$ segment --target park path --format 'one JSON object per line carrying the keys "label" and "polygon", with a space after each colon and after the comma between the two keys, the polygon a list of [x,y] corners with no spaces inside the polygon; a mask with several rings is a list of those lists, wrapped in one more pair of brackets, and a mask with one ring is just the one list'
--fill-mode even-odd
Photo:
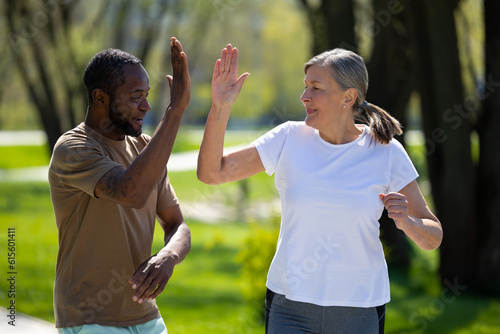
{"label": "park path", "polygon": [[[29,167],[6,169],[0,169],[0,182],[21,182],[44,181],[48,181],[48,166],[36,166],[34,167]],[[191,152],[173,153],[167,165],[168,170],[172,172],[195,170],[197,165],[197,161],[198,151],[193,151]]]}
{"label": "park path", "polygon": [[6,308],[2,307],[0,309],[0,319],[2,319],[0,322],[0,333],[5,334],[56,334],[57,332],[54,324],[43,320],[26,315],[18,313],[16,313],[15,317],[14,326],[7,323],[12,320],[8,317],[9,315]]}
{"label": "park path", "polygon": [[[34,167],[30,167],[7,169],[0,169],[0,182],[16,182],[39,181],[48,181],[47,176],[48,166],[38,166]],[[46,142],[46,137],[43,131],[0,131],[0,146],[21,146],[44,145]],[[168,170],[172,172],[195,170],[197,167],[197,161],[198,151],[187,151],[189,152],[173,153],[171,156],[167,165]],[[225,153],[232,152],[242,146],[234,146],[223,149]]]}

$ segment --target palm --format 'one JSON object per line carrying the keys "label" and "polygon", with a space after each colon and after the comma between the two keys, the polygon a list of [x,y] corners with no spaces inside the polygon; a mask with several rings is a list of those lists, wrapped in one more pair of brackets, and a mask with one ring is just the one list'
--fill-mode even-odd
{"label": "palm", "polygon": [[222,52],[221,58],[216,62],[212,82],[212,99],[214,104],[221,105],[232,104],[241,90],[242,85],[244,81],[249,74],[244,72],[238,79],[238,53],[236,48],[233,49],[230,43]]}

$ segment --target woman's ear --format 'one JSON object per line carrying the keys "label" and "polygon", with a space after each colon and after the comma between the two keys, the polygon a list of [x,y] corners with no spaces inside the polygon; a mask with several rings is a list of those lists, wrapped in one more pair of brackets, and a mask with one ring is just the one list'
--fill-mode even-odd
{"label": "woman's ear", "polygon": [[97,88],[93,90],[91,95],[92,97],[92,102],[97,105],[101,107],[105,107],[108,105],[109,101],[109,95],[99,88]]}
{"label": "woman's ear", "polygon": [[357,90],[353,88],[350,88],[345,91],[345,96],[344,105],[348,108],[352,107],[356,101],[357,99]]}

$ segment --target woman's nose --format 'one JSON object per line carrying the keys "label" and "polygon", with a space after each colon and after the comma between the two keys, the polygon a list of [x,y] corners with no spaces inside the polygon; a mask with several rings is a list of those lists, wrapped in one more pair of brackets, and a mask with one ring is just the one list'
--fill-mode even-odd
{"label": "woman's nose", "polygon": [[311,99],[310,96],[308,89],[305,89],[301,96],[300,101],[301,99],[302,103],[310,102]]}

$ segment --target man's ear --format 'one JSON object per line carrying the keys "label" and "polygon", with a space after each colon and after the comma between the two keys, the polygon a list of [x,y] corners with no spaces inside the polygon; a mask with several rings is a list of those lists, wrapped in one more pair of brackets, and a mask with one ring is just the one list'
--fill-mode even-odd
{"label": "man's ear", "polygon": [[97,88],[93,90],[91,95],[93,103],[101,107],[106,107],[109,103],[109,95],[99,88]]}
{"label": "man's ear", "polygon": [[345,104],[348,108],[350,107],[356,102],[357,98],[357,90],[353,88],[350,88],[345,91],[345,95],[344,106]]}

